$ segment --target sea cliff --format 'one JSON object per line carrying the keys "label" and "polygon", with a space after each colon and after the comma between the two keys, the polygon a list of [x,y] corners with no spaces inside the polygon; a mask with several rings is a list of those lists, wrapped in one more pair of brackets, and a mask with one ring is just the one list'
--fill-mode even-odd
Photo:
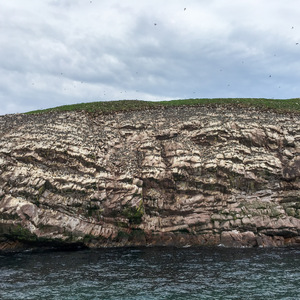
{"label": "sea cliff", "polygon": [[182,106],[175,107],[158,107],[133,111],[123,111],[107,113],[90,113],[82,111],[66,112],[52,112],[29,115],[21,114],[0,116],[0,250],[24,249],[31,247],[72,247],[159,246],[203,246],[258,247],[300,245],[300,115],[256,108],[215,105]]}

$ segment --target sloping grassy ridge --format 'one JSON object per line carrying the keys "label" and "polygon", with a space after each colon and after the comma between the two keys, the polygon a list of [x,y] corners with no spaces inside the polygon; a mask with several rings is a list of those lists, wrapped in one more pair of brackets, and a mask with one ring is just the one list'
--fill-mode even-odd
{"label": "sloping grassy ridge", "polygon": [[116,111],[137,110],[158,107],[165,106],[163,107],[190,105],[230,105],[238,107],[255,107],[265,109],[270,109],[285,112],[300,112],[300,98],[288,99],[284,100],[276,99],[254,98],[215,98],[211,99],[207,98],[202,98],[200,99],[188,99],[165,101],[155,101],[129,100],[111,101],[95,102],[74,104],[61,106],[42,110],[37,110],[26,113],[29,114],[44,113],[56,111],[76,111],[99,112],[107,113]]}

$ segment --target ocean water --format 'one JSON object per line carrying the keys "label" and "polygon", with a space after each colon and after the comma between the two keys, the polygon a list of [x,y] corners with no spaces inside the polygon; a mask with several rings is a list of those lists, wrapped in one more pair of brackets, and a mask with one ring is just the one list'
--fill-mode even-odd
{"label": "ocean water", "polygon": [[300,248],[252,249],[206,248],[190,248],[182,249],[174,248],[132,248],[89,250],[62,252],[24,253],[5,255],[0,255],[0,299],[138,299],[265,299],[300,299]]}

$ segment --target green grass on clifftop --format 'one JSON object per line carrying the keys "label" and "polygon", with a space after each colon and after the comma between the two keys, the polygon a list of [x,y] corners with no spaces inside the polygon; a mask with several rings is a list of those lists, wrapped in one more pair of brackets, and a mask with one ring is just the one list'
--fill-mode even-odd
{"label": "green grass on clifftop", "polygon": [[282,112],[300,112],[300,98],[282,100],[276,99],[254,98],[215,98],[213,99],[203,98],[201,99],[188,99],[165,101],[154,101],[128,100],[112,101],[94,102],[60,106],[43,110],[39,110],[28,112],[28,114],[44,113],[57,111],[76,111],[99,112],[107,113],[117,111],[139,110],[144,109],[165,106],[163,107],[190,105],[229,105],[237,107],[253,107],[276,110]]}

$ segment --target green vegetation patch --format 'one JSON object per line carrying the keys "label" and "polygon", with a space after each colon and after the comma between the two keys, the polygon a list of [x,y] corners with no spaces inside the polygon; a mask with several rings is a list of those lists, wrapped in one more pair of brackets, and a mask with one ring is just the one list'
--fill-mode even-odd
{"label": "green vegetation patch", "polygon": [[295,202],[291,202],[283,203],[282,205],[286,212],[288,216],[291,216],[300,219],[300,198],[294,198]]}
{"label": "green vegetation patch", "polygon": [[278,218],[283,216],[281,209],[280,211],[280,206],[279,206],[275,203],[256,200],[255,201],[247,202],[248,201],[243,201],[239,206],[242,210],[241,214],[247,215],[250,214],[253,216],[259,216],[266,215],[273,218]]}
{"label": "green vegetation patch", "polygon": [[123,211],[122,214],[124,216],[128,219],[130,224],[139,224],[142,222],[142,218],[144,214],[144,207],[142,202],[139,203],[141,204],[137,207],[126,206]]}
{"label": "green vegetation patch", "polygon": [[130,100],[111,101],[95,102],[67,105],[41,110],[37,110],[26,113],[31,114],[66,111],[84,111],[93,113],[96,112],[108,113],[118,111],[127,111],[147,109],[158,107],[182,106],[189,105],[229,105],[237,107],[255,107],[265,109],[273,109],[277,111],[288,112],[300,112],[300,98],[288,99],[277,99],[255,98],[197,98],[195,99],[185,99],[166,101],[152,101]]}
{"label": "green vegetation patch", "polygon": [[10,229],[10,235],[15,238],[21,241],[32,242],[37,240],[37,236],[29,231],[29,230],[25,228],[18,224],[19,225],[12,226]]}

